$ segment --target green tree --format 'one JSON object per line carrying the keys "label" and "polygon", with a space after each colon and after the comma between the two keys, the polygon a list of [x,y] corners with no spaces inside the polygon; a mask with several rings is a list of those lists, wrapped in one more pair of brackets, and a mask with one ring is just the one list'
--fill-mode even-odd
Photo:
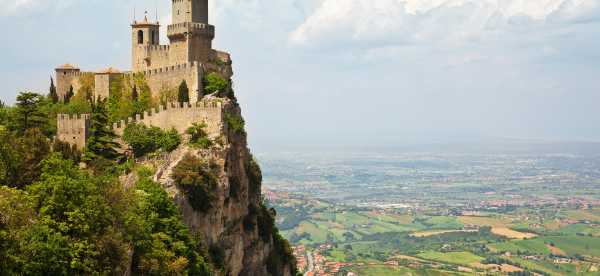
{"label": "green tree", "polygon": [[137,89],[137,87],[135,84],[132,89],[131,96],[131,98],[133,101],[137,101],[139,96]]}
{"label": "green tree", "polygon": [[15,137],[12,133],[5,131],[0,131],[0,183],[15,188],[23,188],[38,179],[40,172],[41,161],[49,154],[50,150],[48,139],[37,129],[30,129],[25,132],[23,136],[19,137]]}
{"label": "green tree", "polygon": [[51,76],[51,83],[50,85],[48,98],[53,102],[51,103],[57,103],[59,99],[56,89],[55,85],[54,84],[53,78]]}
{"label": "green tree", "polygon": [[186,134],[190,135],[190,144],[197,147],[207,149],[205,148],[209,148],[212,144],[212,141],[209,139],[205,129],[208,126],[204,123],[194,123],[193,125],[186,130]]}
{"label": "green tree", "polygon": [[61,154],[64,159],[73,161],[74,163],[78,164],[81,160],[81,153],[77,148],[76,146],[59,140],[58,139],[53,142],[52,146],[52,150],[53,152]]}
{"label": "green tree", "polygon": [[23,188],[37,180],[41,173],[42,162],[50,153],[50,144],[48,139],[37,129],[30,129],[25,132],[25,135],[18,140],[18,145],[21,157],[18,176],[14,177],[12,183],[14,187]]}
{"label": "green tree", "polygon": [[187,84],[185,80],[183,80],[180,85],[178,89],[178,102],[183,103],[189,103],[190,100],[189,91]]}
{"label": "green tree", "polygon": [[8,123],[10,111],[9,107],[7,107],[0,99],[0,129],[6,127]]}
{"label": "green tree", "polygon": [[203,79],[204,92],[206,96],[207,95],[212,94],[216,92],[226,93],[228,91],[226,91],[229,85],[228,81],[223,78],[218,74],[213,72],[206,75]]}
{"label": "green tree", "polygon": [[90,122],[90,136],[86,144],[83,160],[97,169],[101,169],[113,161],[117,161],[123,156],[116,150],[120,147],[115,141],[116,135],[109,126],[108,115],[105,105],[106,99],[93,104]]}
{"label": "green tree", "polygon": [[13,113],[13,117],[11,121],[12,125],[12,129],[21,135],[29,129],[36,128],[43,130],[47,128],[47,115],[42,113],[40,108],[43,102],[43,96],[39,94],[30,92],[22,92],[17,97],[17,102]]}
{"label": "green tree", "polygon": [[23,256],[24,275],[37,275],[41,274],[52,275],[80,275],[123,273],[127,250],[127,243],[121,230],[114,228],[119,225],[128,226],[128,220],[123,216],[129,213],[114,207],[124,205],[128,200],[119,196],[113,197],[116,191],[123,195],[118,182],[104,177],[95,177],[79,169],[73,162],[63,159],[58,155],[53,155],[43,162],[41,180],[28,188],[34,210],[39,216],[37,225],[28,230],[22,242],[25,251],[37,253]]}
{"label": "green tree", "polygon": [[209,164],[189,154],[187,154],[173,170],[172,177],[177,185],[182,189],[192,207],[197,211],[205,212],[212,208],[216,199],[216,195],[215,190],[218,183],[216,175]]}
{"label": "green tree", "polygon": [[148,127],[142,124],[130,124],[125,128],[122,139],[133,149],[134,155],[138,157],[160,150],[167,152],[169,152],[177,148],[181,141],[181,137],[174,129],[168,132],[166,132],[157,127]]}
{"label": "green tree", "polygon": [[136,185],[136,189],[142,192],[138,210],[140,218],[143,222],[145,231],[139,235],[134,243],[135,247],[133,263],[134,274],[143,275],[212,275],[210,268],[205,262],[206,253],[201,252],[198,241],[192,239],[188,229],[182,222],[180,212],[169,196],[159,184],[144,176]]}
{"label": "green tree", "polygon": [[71,100],[75,95],[73,86],[71,85],[68,91],[64,97],[64,103],[69,103]]}

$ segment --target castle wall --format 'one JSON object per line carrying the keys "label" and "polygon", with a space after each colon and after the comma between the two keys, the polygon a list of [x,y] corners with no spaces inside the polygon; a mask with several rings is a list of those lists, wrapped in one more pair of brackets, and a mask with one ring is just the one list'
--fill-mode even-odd
{"label": "castle wall", "polygon": [[59,114],[57,116],[57,133],[56,138],[61,141],[74,145],[80,150],[84,148],[88,137],[88,133],[90,126],[90,114],[75,115]]}
{"label": "castle wall", "polygon": [[213,140],[221,135],[223,128],[223,119],[224,109],[223,104],[219,101],[202,101],[195,104],[183,103],[184,104],[175,103],[171,103],[165,106],[160,106],[157,110],[152,110],[143,114],[139,114],[134,118],[130,118],[126,121],[122,121],[113,125],[113,129],[118,136],[122,136],[127,125],[131,123],[139,123],[148,126],[158,127],[164,130],[176,129],[179,134],[184,134],[189,127],[194,123],[204,122],[207,126],[205,130]]}
{"label": "castle wall", "polygon": [[144,74],[146,81],[152,92],[152,97],[159,97],[161,92],[170,90],[177,89],[183,80],[185,80],[189,90],[190,98],[191,103],[197,102],[200,97],[203,90],[202,83],[203,70],[199,63],[195,62],[187,63],[139,72]]}

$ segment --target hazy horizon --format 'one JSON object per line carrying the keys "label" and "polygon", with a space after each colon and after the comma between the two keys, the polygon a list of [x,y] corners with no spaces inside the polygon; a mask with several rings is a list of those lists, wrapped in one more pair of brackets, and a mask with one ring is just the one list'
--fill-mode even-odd
{"label": "hazy horizon", "polygon": [[[535,0],[524,2],[514,0],[458,1],[443,0],[435,1],[398,0],[367,1],[318,0],[248,1],[211,1],[211,23],[216,26],[215,48],[231,52],[233,60],[235,89],[246,120],[251,146],[261,148],[309,146],[352,146],[359,147],[484,141],[511,138],[544,141],[600,141],[600,99],[598,77],[600,66],[600,0]],[[4,0],[0,6],[0,24],[4,33],[0,81],[4,86],[0,99],[11,104],[19,90],[32,90],[46,93],[53,67],[67,62],[75,64],[85,70],[98,70],[112,65],[124,71],[130,68],[130,24],[135,6],[138,20],[146,9],[154,19],[156,10],[164,29],[169,21],[169,1],[99,1],[45,0],[15,1]]]}

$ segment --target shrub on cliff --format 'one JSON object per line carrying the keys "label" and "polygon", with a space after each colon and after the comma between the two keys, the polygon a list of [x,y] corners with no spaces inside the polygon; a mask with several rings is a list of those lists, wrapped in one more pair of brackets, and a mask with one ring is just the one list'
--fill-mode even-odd
{"label": "shrub on cliff", "polygon": [[251,156],[246,164],[246,173],[248,177],[249,183],[249,193],[252,195],[259,195],[260,193],[261,186],[262,180],[262,173],[260,167],[255,159]]}
{"label": "shrub on cliff", "polygon": [[184,157],[174,169],[171,176],[177,185],[187,197],[190,204],[195,211],[205,212],[212,208],[217,197],[215,190],[218,184],[218,180],[216,175],[209,164],[189,154]]}
{"label": "shrub on cliff", "polygon": [[229,84],[228,81],[221,77],[219,74],[213,72],[204,76],[203,81],[204,90],[204,94],[207,95],[212,94],[216,92],[226,92],[227,88]]}
{"label": "shrub on cliff", "polygon": [[130,124],[125,128],[122,139],[133,149],[133,151],[136,157],[140,157],[152,152],[161,151],[169,152],[174,150],[181,142],[181,138],[177,131],[173,129],[169,131],[164,131],[157,127],[148,127],[142,124]]}
{"label": "shrub on cliff", "polygon": [[207,127],[205,123],[195,123],[190,127],[188,128],[186,132],[190,137],[190,143],[192,146],[205,149],[210,147],[213,143],[212,142],[208,137],[208,135],[204,129]]}
{"label": "shrub on cliff", "polygon": [[224,117],[225,120],[230,130],[237,134],[241,134],[245,133],[245,123],[244,119],[240,116],[235,114],[226,113]]}

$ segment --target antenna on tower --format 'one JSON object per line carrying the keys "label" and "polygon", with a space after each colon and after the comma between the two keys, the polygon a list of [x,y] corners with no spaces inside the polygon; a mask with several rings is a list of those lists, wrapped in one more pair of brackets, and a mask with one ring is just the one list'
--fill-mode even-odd
{"label": "antenna on tower", "polygon": [[134,5],[133,12],[133,20],[135,23],[136,19],[136,8]]}

